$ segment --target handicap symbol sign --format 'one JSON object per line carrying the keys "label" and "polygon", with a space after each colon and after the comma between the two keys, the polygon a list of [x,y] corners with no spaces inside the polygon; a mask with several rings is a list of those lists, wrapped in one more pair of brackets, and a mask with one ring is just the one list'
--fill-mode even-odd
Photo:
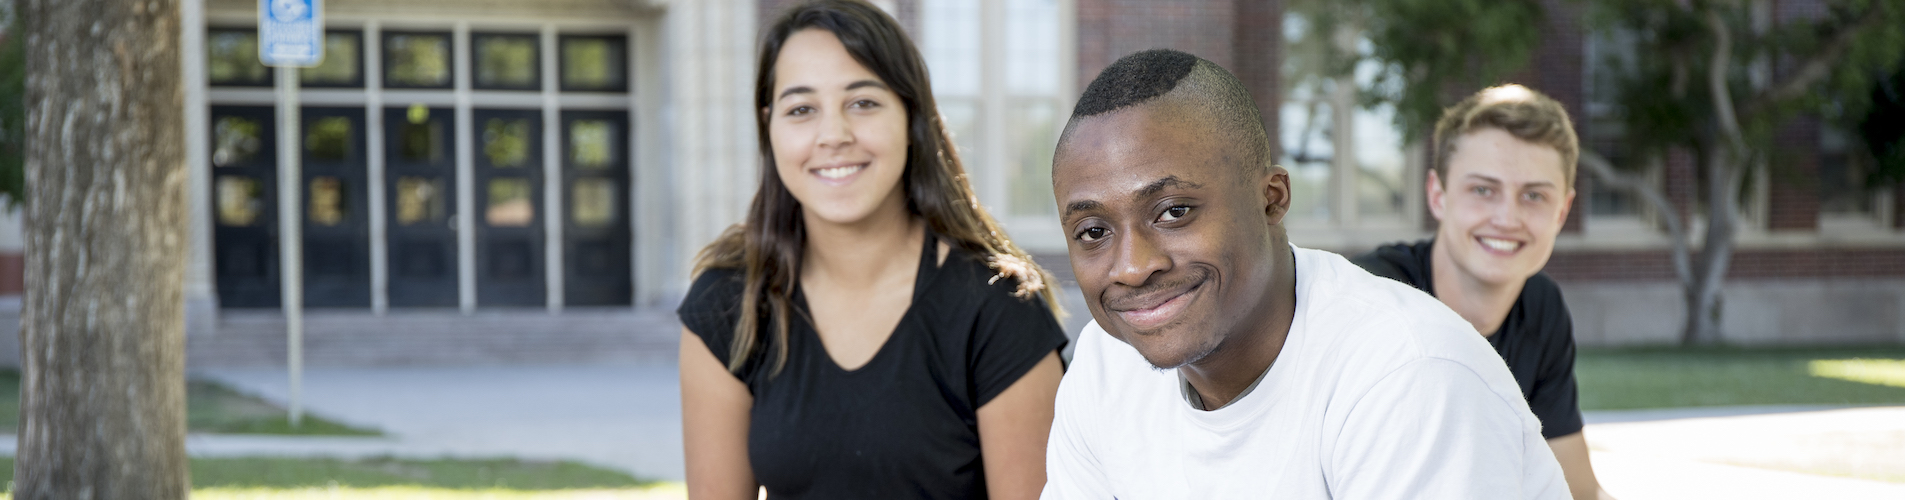
{"label": "handicap symbol sign", "polygon": [[324,43],[321,0],[259,0],[259,56],[262,63],[268,66],[312,67],[322,62]]}

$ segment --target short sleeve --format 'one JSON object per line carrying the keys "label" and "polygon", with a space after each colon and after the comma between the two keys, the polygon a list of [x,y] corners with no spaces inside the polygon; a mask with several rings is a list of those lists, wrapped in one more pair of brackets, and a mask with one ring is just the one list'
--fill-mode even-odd
{"label": "short sleeve", "polygon": [[1543,439],[1550,439],[1580,432],[1584,425],[1579,406],[1578,391],[1574,370],[1576,353],[1571,316],[1557,286],[1544,275],[1537,274],[1527,285],[1537,308],[1534,315],[1541,329],[1541,358],[1536,374],[1536,379],[1527,398],[1531,410],[1541,422]]}
{"label": "short sleeve", "polygon": [[[698,275],[675,314],[683,326],[702,340],[712,354],[724,365],[729,364],[735,327],[739,318],[739,305],[745,284],[739,271],[728,269],[709,269]],[[751,371],[751,366],[744,366],[742,372],[736,376],[746,381],[746,374]]]}
{"label": "short sleeve", "polygon": [[975,408],[981,407],[1015,383],[1047,355],[1061,349],[1068,341],[1055,317],[1038,296],[1021,300],[1009,294],[1018,284],[1006,278],[990,285],[987,296],[981,306],[971,337],[968,363],[973,391]]}

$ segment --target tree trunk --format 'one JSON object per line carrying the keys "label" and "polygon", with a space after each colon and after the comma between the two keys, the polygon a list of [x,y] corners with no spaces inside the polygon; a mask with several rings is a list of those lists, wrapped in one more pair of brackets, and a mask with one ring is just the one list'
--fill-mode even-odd
{"label": "tree trunk", "polygon": [[23,421],[18,441],[15,494],[20,499],[166,499],[186,497],[189,488],[185,452],[184,342],[182,283],[187,246],[178,1],[174,0],[20,0],[27,54],[26,271],[21,333],[23,370],[21,410]]}

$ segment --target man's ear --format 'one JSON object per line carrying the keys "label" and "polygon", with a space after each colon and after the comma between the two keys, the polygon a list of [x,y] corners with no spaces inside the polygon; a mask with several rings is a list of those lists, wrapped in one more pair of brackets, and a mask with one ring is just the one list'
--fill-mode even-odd
{"label": "man's ear", "polygon": [[1442,182],[1435,170],[1430,169],[1427,174],[1427,179],[1425,183],[1425,192],[1429,210],[1436,221],[1442,220],[1445,207],[1445,190]]}
{"label": "man's ear", "polygon": [[1267,223],[1271,225],[1281,225],[1289,210],[1292,196],[1289,174],[1285,168],[1273,164],[1266,168],[1259,182],[1260,190],[1263,195],[1264,211]]}
{"label": "man's ear", "polygon": [[1567,219],[1577,192],[1571,187],[1569,187],[1561,203],[1560,209],[1557,216],[1556,224],[1564,224]]}

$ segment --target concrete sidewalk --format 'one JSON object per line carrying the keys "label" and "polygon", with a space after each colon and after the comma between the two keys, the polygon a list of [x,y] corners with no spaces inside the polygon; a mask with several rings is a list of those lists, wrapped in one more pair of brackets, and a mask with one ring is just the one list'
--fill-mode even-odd
{"label": "concrete sidewalk", "polygon": [[[681,480],[684,475],[676,366],[673,362],[611,365],[392,368],[316,368],[305,371],[303,394],[307,411],[339,422],[382,430],[387,436],[375,438],[196,435],[188,440],[188,451],[197,456],[277,455],[355,457],[385,455],[408,457],[513,457],[533,459],[569,459],[628,472],[644,479]],[[219,381],[239,391],[282,404],[288,400],[287,380],[282,368],[204,370],[193,375]]]}
{"label": "concrete sidewalk", "polygon": [[1625,500],[1704,498],[1757,499],[1819,498],[1848,499],[1905,499],[1905,407],[1767,407],[1763,406],[1598,412],[1589,413],[1586,431],[1596,472],[1608,493]]}

